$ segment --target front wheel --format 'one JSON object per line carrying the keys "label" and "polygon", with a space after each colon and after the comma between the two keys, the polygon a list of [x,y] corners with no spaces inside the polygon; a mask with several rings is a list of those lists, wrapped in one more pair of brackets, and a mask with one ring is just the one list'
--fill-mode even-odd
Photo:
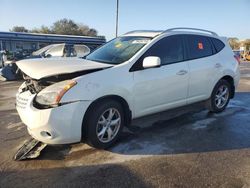
{"label": "front wheel", "polygon": [[225,109],[229,102],[231,94],[231,85],[225,80],[220,80],[215,86],[213,90],[212,94],[210,98],[207,102],[207,108],[210,110],[208,111],[214,112],[216,113],[221,112]]}
{"label": "front wheel", "polygon": [[104,149],[109,147],[115,143],[119,137],[121,133],[122,129],[124,125],[124,112],[122,106],[117,102],[113,100],[107,100],[97,104],[92,107],[89,114],[88,115],[87,120],[87,124],[83,126],[87,126],[87,143],[92,146],[96,148]]}

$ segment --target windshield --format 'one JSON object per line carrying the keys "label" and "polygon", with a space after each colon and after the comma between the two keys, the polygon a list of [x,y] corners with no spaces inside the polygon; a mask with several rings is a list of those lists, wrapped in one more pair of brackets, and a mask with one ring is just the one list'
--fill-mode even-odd
{"label": "windshield", "polygon": [[55,45],[53,44],[51,45],[49,45],[42,48],[38,50],[33,52],[32,55],[35,56],[39,55],[46,51]]}
{"label": "windshield", "polygon": [[106,63],[111,64],[119,64],[124,62],[128,60],[135,54],[145,45],[151,40],[151,38],[145,37],[126,36],[124,37],[120,37],[113,40],[96,50],[87,56],[86,59],[94,61]]}

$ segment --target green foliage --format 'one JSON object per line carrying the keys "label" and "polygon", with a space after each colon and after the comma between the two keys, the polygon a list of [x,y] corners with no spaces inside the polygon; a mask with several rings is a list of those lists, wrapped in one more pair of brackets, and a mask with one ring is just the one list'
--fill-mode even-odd
{"label": "green foliage", "polygon": [[38,33],[49,34],[54,34],[71,35],[90,36],[97,36],[97,30],[92,28],[89,28],[89,26],[79,23],[75,23],[73,20],[64,18],[64,19],[59,20],[57,21],[50,27],[42,25],[40,28],[35,28],[31,30],[27,30],[25,27],[21,26],[16,26],[11,30],[9,31],[22,32]]}
{"label": "green foliage", "polygon": [[50,27],[44,26],[42,25],[40,29],[39,28],[35,28],[29,31],[32,33],[39,33],[48,34],[52,33],[50,29],[48,28]]}
{"label": "green foliage", "polygon": [[28,32],[28,29],[24,28],[26,27],[20,26],[15,26],[9,31],[16,32]]}
{"label": "green foliage", "polygon": [[230,45],[233,50],[235,50],[239,49],[240,45],[240,42],[238,38],[228,38],[229,45]]}
{"label": "green foliage", "polygon": [[74,22],[71,20],[65,19],[61,19],[63,20],[56,21],[51,28],[51,30],[53,33],[60,34],[70,35],[70,34],[74,35],[78,35],[78,25]]}
{"label": "green foliage", "polygon": [[243,44],[246,48],[246,50],[250,50],[250,39],[246,39],[243,43]]}

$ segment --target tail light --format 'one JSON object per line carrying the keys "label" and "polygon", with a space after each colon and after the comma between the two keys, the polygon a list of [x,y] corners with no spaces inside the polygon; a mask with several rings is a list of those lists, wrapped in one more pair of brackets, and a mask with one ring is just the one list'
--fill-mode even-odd
{"label": "tail light", "polygon": [[240,57],[236,55],[234,55],[234,57],[237,61],[239,65],[241,62],[240,61]]}

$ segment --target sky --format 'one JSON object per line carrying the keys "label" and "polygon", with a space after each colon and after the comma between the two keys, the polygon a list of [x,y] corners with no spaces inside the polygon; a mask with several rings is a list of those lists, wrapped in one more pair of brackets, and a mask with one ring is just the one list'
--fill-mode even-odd
{"label": "sky", "polygon": [[[132,30],[150,29],[151,30],[163,30],[174,27],[192,27],[206,29],[214,31],[223,36],[232,37],[236,37],[240,39],[250,38],[250,0],[119,0],[119,27],[118,34],[120,35]],[[115,37],[116,4],[116,0],[0,0],[0,31],[8,31],[14,26],[24,26],[28,29],[39,28],[41,25],[50,26],[56,21],[63,18],[71,19],[78,23],[82,23],[88,25],[89,27],[97,29],[99,35],[104,35],[109,40]]]}

